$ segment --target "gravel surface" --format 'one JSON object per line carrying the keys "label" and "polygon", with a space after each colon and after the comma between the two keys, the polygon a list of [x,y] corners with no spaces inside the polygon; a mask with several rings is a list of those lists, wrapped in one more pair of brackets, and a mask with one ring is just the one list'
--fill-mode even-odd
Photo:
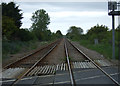
{"label": "gravel surface", "polygon": [[51,64],[51,65],[55,64],[59,64],[65,62],[65,56],[64,43],[64,39],[62,39],[62,41],[56,46],[58,47],[55,47],[53,51],[44,59],[41,61],[44,62],[46,64]]}
{"label": "gravel surface", "polygon": [[67,47],[68,49],[69,57],[71,61],[83,61],[87,59],[81,54],[68,42],[66,42]]}
{"label": "gravel surface", "polygon": [[[62,39],[62,40],[48,56],[44,59],[42,61],[40,64],[43,64],[43,62],[46,64],[51,64],[49,65],[54,64],[60,64],[66,61],[65,55],[64,44],[65,39]],[[78,43],[76,42],[71,42],[86,54],[86,55],[95,60],[105,59],[103,55],[100,54],[95,51],[88,49],[82,46]],[[70,43],[66,42],[69,54],[69,57],[71,61],[82,61],[86,60],[73,46],[72,47]],[[48,45],[43,45],[45,46],[40,46],[39,48],[26,53],[27,52],[18,54],[12,56],[3,63],[3,67],[4,66],[7,64],[19,59],[24,56],[28,54],[29,53],[33,53],[31,52],[36,51],[43,48],[44,47]],[[47,52],[48,52],[48,50],[52,47],[48,47],[46,48],[32,56],[31,56],[29,60],[27,60],[28,63],[32,61],[33,62],[35,62],[39,59]],[[23,61],[22,64],[24,64]]]}
{"label": "gravel surface", "polygon": [[[25,56],[30,54],[43,48],[47,46],[49,44],[44,44],[46,45],[38,45],[39,47],[38,48],[34,50],[28,51],[25,52],[12,55],[11,54],[9,59],[8,57],[5,61],[4,59],[4,62],[2,62],[2,67],[4,67],[9,64],[18,60],[24,57]],[[33,59],[34,61],[35,59],[36,58],[40,58],[41,55],[42,57],[42,52],[48,51],[46,50],[48,49],[43,49],[45,50],[37,53],[33,56],[32,55],[30,60],[29,58],[29,61]]]}
{"label": "gravel surface", "polygon": [[[32,55],[28,57],[30,59],[25,59],[25,60],[18,63],[19,64],[15,66],[20,66],[20,68],[22,63],[22,67],[30,67],[41,58],[45,55],[48,51],[49,50],[53,47],[56,42],[52,44],[51,44],[48,46],[42,49],[38,52],[33,55]],[[32,65],[29,65],[30,64]]]}
{"label": "gravel surface", "polygon": [[76,46],[83,52],[92,59],[98,60],[99,59],[105,59],[103,55],[97,52],[86,48],[82,46],[78,43],[76,42],[71,42]]}

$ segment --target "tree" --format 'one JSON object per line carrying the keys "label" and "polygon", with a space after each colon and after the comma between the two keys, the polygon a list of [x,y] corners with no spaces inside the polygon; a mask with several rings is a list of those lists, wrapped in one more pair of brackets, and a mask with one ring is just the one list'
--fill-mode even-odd
{"label": "tree", "polygon": [[42,9],[35,11],[35,13],[33,13],[33,15],[31,19],[33,22],[32,27],[30,28],[32,28],[34,33],[35,33],[37,38],[40,40],[45,40],[43,39],[45,34],[45,33],[47,30],[47,26],[50,22],[50,18],[48,14],[47,12],[46,14],[46,11]]}
{"label": "tree", "polygon": [[79,27],[73,26],[71,26],[68,31],[67,36],[68,38],[76,40],[79,40],[83,32],[83,29]]}
{"label": "tree", "polygon": [[3,40],[4,38],[8,40],[12,40],[16,39],[16,33],[19,29],[21,25],[22,25],[21,20],[23,17],[22,18],[22,13],[20,13],[21,9],[20,11],[19,6],[15,6],[17,5],[13,2],[11,2],[7,4],[6,3],[2,3],[2,28],[3,32],[2,30]]}
{"label": "tree", "polygon": [[104,25],[99,26],[98,24],[95,26],[90,28],[92,29],[88,30],[87,34],[90,40],[99,39],[97,40],[101,41],[105,39],[107,39],[108,31],[108,27]]}
{"label": "tree", "polygon": [[14,22],[16,27],[19,28],[20,28],[22,24],[21,20],[23,17],[22,18],[22,13],[20,13],[21,11],[21,9],[19,9],[19,6],[15,6],[17,5],[13,2],[11,2],[7,4],[6,3],[2,3],[2,15],[5,16],[9,17],[9,18],[13,19]]}
{"label": "tree", "polygon": [[68,29],[68,33],[77,34],[82,34],[83,33],[83,29],[79,28],[81,27],[71,26],[69,30]]}
{"label": "tree", "polygon": [[10,40],[14,38],[15,32],[19,29],[15,26],[15,22],[13,21],[14,20],[6,16],[2,16],[2,31],[3,39],[5,39]]}
{"label": "tree", "polygon": [[56,36],[57,38],[61,38],[63,36],[60,30],[57,30],[56,32]]}
{"label": "tree", "polygon": [[34,34],[27,29],[19,29],[16,33],[17,38],[22,41],[29,41],[34,39]]}
{"label": "tree", "polygon": [[43,31],[43,34],[42,39],[46,41],[51,40],[52,32],[49,30],[45,30],[47,31]]}

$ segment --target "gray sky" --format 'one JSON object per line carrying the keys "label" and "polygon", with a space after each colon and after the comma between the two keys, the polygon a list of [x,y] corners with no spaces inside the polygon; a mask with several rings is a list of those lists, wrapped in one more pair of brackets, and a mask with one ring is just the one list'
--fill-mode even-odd
{"label": "gray sky", "polygon": [[[24,19],[23,17],[22,21],[23,23],[21,28],[30,28],[32,24],[32,21],[30,20],[33,12],[34,12],[39,9],[44,9],[49,14],[51,23],[48,26],[48,30],[49,28],[52,32],[56,32],[57,30],[61,30],[61,32],[65,35],[70,26],[74,26],[81,27],[84,31],[85,34],[87,30],[94,26],[98,24],[100,25],[102,24],[108,26],[110,29],[111,27],[112,20],[111,16],[108,16],[108,13],[107,2],[50,2],[46,3],[42,2],[16,2],[19,6],[20,9],[22,9]],[[116,27],[118,24],[118,19],[116,16]]]}

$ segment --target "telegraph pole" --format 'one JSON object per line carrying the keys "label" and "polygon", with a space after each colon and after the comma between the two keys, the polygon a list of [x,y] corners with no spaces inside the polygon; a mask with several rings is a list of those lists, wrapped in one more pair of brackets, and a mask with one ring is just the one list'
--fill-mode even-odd
{"label": "telegraph pole", "polygon": [[[118,52],[119,56],[118,54],[119,58],[120,61],[120,38],[118,38],[118,49],[119,47]],[[118,25],[120,29],[120,15],[118,18]],[[119,7],[118,5],[118,11],[120,11],[120,0],[118,3]],[[118,37],[120,37],[120,33],[119,31]],[[120,80],[119,79],[119,81],[120,81]]]}
{"label": "telegraph pole", "polygon": [[[110,2],[112,1],[108,2],[108,12],[110,13],[107,14],[112,16],[112,58],[115,59],[115,15],[118,16],[120,16],[120,11],[118,10],[119,11],[115,11],[117,10],[117,6],[119,6],[119,3],[118,3],[114,1]],[[111,12],[109,12],[109,11],[110,11]]]}
{"label": "telegraph pole", "polygon": [[[112,58],[115,59],[115,18],[113,14],[112,17],[112,52],[113,50]],[[113,6],[113,13],[114,11],[114,4]]]}

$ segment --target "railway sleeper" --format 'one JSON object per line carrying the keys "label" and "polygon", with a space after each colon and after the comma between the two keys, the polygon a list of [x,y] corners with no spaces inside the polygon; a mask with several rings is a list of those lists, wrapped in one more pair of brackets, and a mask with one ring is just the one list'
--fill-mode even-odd
{"label": "railway sleeper", "polygon": [[94,60],[94,62],[95,62],[100,66],[113,66],[115,65],[107,60]]}
{"label": "railway sleeper", "polygon": [[2,78],[16,78],[21,72],[25,71],[25,68],[8,68],[10,69],[6,69],[6,70],[2,72]]}
{"label": "railway sleeper", "polygon": [[[63,63],[55,65],[50,65],[38,66],[34,68],[31,72],[26,75],[28,76],[38,76],[43,75],[56,74],[54,73],[58,70],[64,71],[68,70],[67,63]],[[18,68],[9,68],[2,72],[3,76],[3,78],[14,78],[26,69],[27,68],[18,67],[20,68],[16,67]],[[79,62],[71,62],[72,68],[96,68],[92,62],[88,61],[83,61]],[[95,62],[101,66],[111,66],[114,65],[107,60],[94,60]]]}
{"label": "railway sleeper", "polygon": [[[68,70],[67,64],[65,63],[60,63],[62,64],[53,65],[49,65],[39,66],[34,68],[34,69],[35,70],[30,72],[32,73],[27,75],[30,76],[39,75],[37,76],[43,75],[56,74],[54,73],[58,70],[64,71]],[[82,61],[80,62],[71,62],[72,68],[96,68],[96,67],[92,62],[88,61]],[[94,60],[95,62],[101,66],[109,66],[113,65],[111,62],[111,65],[109,61],[109,64],[107,61],[101,60]]]}

